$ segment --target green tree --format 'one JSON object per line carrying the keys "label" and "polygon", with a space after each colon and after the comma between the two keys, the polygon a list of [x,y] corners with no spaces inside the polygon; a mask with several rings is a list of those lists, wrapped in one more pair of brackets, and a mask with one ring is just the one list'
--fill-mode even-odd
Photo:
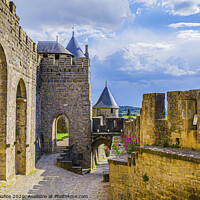
{"label": "green tree", "polygon": [[129,108],[128,109],[127,113],[128,117],[129,121],[131,118],[131,112]]}

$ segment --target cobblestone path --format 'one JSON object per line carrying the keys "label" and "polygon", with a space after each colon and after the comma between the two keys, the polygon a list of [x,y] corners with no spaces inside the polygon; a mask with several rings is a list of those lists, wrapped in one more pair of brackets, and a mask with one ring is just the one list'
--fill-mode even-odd
{"label": "cobblestone path", "polygon": [[[94,171],[93,173],[83,175],[79,175],[69,172],[62,168],[56,166],[56,159],[59,154],[52,154],[50,155],[43,155],[36,165],[37,171],[31,175],[27,176],[17,175],[16,180],[9,185],[7,184],[0,188],[0,195],[7,195],[7,197],[0,199],[28,199],[32,200],[41,199],[54,199],[58,200],[71,199],[80,199],[109,200],[109,183],[102,183],[102,175],[104,170],[108,169],[107,161],[102,161]],[[19,197],[22,195],[32,195],[32,197],[22,196],[26,198]],[[16,198],[12,195],[19,195],[18,198]],[[75,197],[76,194],[79,198]],[[39,196],[44,195],[46,196]]]}

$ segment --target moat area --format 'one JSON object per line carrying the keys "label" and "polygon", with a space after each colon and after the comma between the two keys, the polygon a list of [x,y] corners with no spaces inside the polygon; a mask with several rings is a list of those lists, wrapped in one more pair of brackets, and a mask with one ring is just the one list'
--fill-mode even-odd
{"label": "moat area", "polygon": [[[58,199],[77,199],[79,198],[73,198],[73,194],[75,197],[76,195],[81,197],[80,199],[94,199],[105,200],[109,199],[109,183],[102,182],[103,179],[102,172],[108,169],[108,165],[107,161],[101,161],[93,173],[82,175],[78,175],[56,166],[56,160],[59,154],[44,154],[41,158],[36,165],[36,172],[29,176],[17,175],[15,181],[8,184],[0,188],[0,195],[11,195],[12,200],[14,195],[30,195],[34,196],[39,195],[44,195],[44,198],[40,198],[41,196],[37,198],[31,198],[29,197],[24,199]],[[67,198],[62,198],[66,195],[65,197],[70,196]],[[9,198],[1,198],[4,199],[11,199]],[[17,199],[21,199],[23,198],[15,198]]]}

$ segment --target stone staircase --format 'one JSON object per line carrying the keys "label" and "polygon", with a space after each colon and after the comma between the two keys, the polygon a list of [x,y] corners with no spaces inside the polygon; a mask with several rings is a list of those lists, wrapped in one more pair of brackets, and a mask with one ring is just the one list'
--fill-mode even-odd
{"label": "stone staircase", "polygon": [[73,146],[62,147],[60,146],[56,149],[59,154],[60,152],[60,156],[57,159],[57,166],[61,167],[71,172],[73,172],[77,174],[83,175],[84,174],[89,173],[90,170],[88,169],[82,169],[82,167],[80,166],[75,166],[73,163]]}
{"label": "stone staircase", "polygon": [[57,146],[55,150],[54,149],[54,153],[63,153],[64,151],[65,150],[70,147],[66,146]]}

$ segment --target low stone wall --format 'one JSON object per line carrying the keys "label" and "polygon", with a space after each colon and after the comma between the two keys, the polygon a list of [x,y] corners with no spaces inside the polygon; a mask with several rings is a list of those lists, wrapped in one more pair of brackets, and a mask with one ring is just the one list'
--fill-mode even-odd
{"label": "low stone wall", "polygon": [[200,199],[200,152],[198,151],[171,148],[153,147],[140,147],[136,148],[136,152],[130,155],[132,156],[121,159],[109,159],[110,191],[111,196],[110,200],[127,199],[175,199]]}

